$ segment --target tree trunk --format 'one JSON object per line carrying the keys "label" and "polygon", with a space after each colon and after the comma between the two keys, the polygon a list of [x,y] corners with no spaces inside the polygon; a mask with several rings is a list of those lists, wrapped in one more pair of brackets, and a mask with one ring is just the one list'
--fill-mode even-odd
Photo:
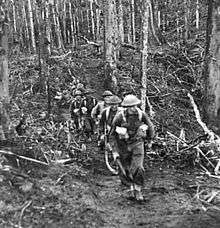
{"label": "tree trunk", "polygon": [[105,84],[111,89],[115,91],[117,91],[117,76],[116,78],[117,70],[116,63],[117,57],[118,41],[118,28],[117,21],[116,8],[116,4],[115,0],[105,0],[104,3],[104,10],[105,30],[105,59],[106,63],[105,68]]}
{"label": "tree trunk", "polygon": [[91,31],[92,39],[95,39],[95,24],[94,19],[93,4],[93,0],[89,0],[90,15],[91,19]]}
{"label": "tree trunk", "polygon": [[31,0],[28,0],[28,10],[29,14],[30,26],[31,39],[32,49],[35,54],[36,52],[36,46],[35,39],[34,28],[33,17],[33,13],[32,9]]}
{"label": "tree trunk", "polygon": [[25,7],[25,1],[21,2],[23,3],[22,6],[22,11],[24,23],[24,29],[25,37],[25,41],[24,41],[26,45],[26,47],[29,53],[30,45],[30,40],[28,28],[27,17]]}
{"label": "tree trunk", "polygon": [[189,36],[189,0],[184,0],[184,4],[185,10],[184,14],[185,26],[184,39],[187,40],[188,40]]}
{"label": "tree trunk", "polygon": [[49,17],[49,5],[48,0],[45,4],[45,17],[46,31],[45,30],[46,34],[46,42],[48,42],[47,49],[48,55],[52,54],[51,53],[50,42],[51,44],[51,38],[50,34],[51,35]]}
{"label": "tree trunk", "polygon": [[118,0],[118,25],[119,29],[118,27],[120,39],[121,43],[124,43],[124,26],[123,17],[123,13],[122,0]]}
{"label": "tree trunk", "polygon": [[[208,73],[209,77],[207,79],[207,111],[208,119],[211,124],[218,128],[219,134],[220,132],[220,2],[218,1],[212,2],[214,1],[210,0],[209,3],[212,7],[212,13],[210,10],[209,12],[212,16],[209,15],[208,18],[212,20],[207,22],[212,24],[212,26],[211,30],[209,55],[206,55],[209,57],[208,68]],[[208,54],[208,50],[207,53],[205,54]]]}
{"label": "tree trunk", "polygon": [[57,45],[58,49],[61,49],[62,47],[61,41],[61,37],[60,26],[58,17],[57,2],[54,0],[53,2],[52,9],[53,21],[55,29],[55,32],[57,40]]}
{"label": "tree trunk", "polygon": [[72,47],[75,47],[75,38],[74,23],[73,17],[72,4],[70,0],[69,3],[69,9],[70,23],[71,37]]}
{"label": "tree trunk", "polygon": [[99,6],[97,0],[95,0],[96,10],[95,9],[96,15],[96,41],[99,41],[100,39],[100,11]]}
{"label": "tree trunk", "polygon": [[16,9],[15,0],[13,0],[12,4],[13,10],[13,22],[14,36],[17,32],[17,28],[16,17]]}
{"label": "tree trunk", "polygon": [[63,25],[63,41],[64,45],[70,43],[70,36],[69,36],[70,34],[68,33],[69,29],[67,27],[67,15],[66,17],[67,13],[67,8],[66,10],[67,6],[66,8],[67,5],[66,0],[64,0],[63,3],[63,13],[62,17]]}
{"label": "tree trunk", "polygon": [[9,131],[9,123],[10,123],[8,114],[7,113],[6,105],[9,103],[9,83],[8,62],[8,39],[7,34],[8,28],[6,24],[6,15],[4,10],[1,5],[0,8],[0,16],[1,14],[0,25],[1,30],[0,37],[0,140],[4,140],[7,138]]}
{"label": "tree trunk", "polygon": [[200,19],[199,11],[199,7],[200,9],[199,4],[199,0],[196,0],[196,28],[199,29],[199,17]]}
{"label": "tree trunk", "polygon": [[143,47],[142,52],[142,83],[141,96],[141,100],[142,104],[141,107],[144,112],[146,109],[146,99],[147,81],[147,67],[148,49],[148,42],[149,24],[149,8],[150,4],[149,0],[145,0],[147,1],[143,1],[142,10],[142,43]]}
{"label": "tree trunk", "polygon": [[134,44],[136,40],[136,36],[135,23],[135,13],[134,0],[131,0],[131,6],[130,4],[131,10],[131,29],[132,41]]}
{"label": "tree trunk", "polygon": [[127,18],[127,24],[126,22],[127,28],[127,42],[128,44],[132,44],[132,35],[131,20],[131,13],[130,0],[129,1],[128,11],[127,15],[128,13]]}

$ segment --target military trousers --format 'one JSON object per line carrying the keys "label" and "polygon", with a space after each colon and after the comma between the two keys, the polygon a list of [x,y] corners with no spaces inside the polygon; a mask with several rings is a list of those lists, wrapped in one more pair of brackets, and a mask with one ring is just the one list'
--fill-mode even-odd
{"label": "military trousers", "polygon": [[126,174],[126,176],[122,175],[122,173],[119,175],[121,180],[123,184],[127,185],[134,184],[141,186],[143,186],[144,182],[144,170],[143,166],[144,158],[144,142],[142,141],[138,141],[131,143],[125,142],[127,141],[116,140],[113,144],[113,150],[117,150],[119,154],[122,165],[125,170]]}

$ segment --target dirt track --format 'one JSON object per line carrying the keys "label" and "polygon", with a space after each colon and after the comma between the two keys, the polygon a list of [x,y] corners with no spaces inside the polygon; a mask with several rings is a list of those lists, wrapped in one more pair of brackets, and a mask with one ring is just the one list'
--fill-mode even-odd
{"label": "dirt track", "polygon": [[[159,164],[150,167],[146,173],[146,184],[143,192],[146,200],[141,204],[127,199],[126,189],[123,189],[117,176],[111,176],[103,164],[102,156],[97,156],[97,151],[93,151],[94,158],[91,162],[92,166],[85,168],[81,167],[76,164],[72,164],[65,167],[55,165],[49,169],[42,179],[38,180],[34,188],[31,192],[25,194],[17,191],[17,189],[2,182],[0,186],[0,205],[1,209],[0,216],[0,227],[17,227],[19,220],[23,227],[123,227],[146,227],[151,228],[158,227],[175,228],[220,227],[220,218],[219,213],[209,210],[205,212],[202,209],[202,205],[193,198],[195,191],[190,186],[194,184],[196,179],[194,175],[181,171],[163,167]],[[22,205],[30,199],[31,205],[25,210],[21,218]]]}

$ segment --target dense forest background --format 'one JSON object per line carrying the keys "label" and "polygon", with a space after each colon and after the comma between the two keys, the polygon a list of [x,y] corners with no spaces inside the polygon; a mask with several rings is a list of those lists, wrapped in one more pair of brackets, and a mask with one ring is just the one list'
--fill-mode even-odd
{"label": "dense forest background", "polygon": [[[211,208],[217,215],[219,210],[219,159],[220,73],[220,12],[220,3],[216,0],[110,0],[0,0],[0,126],[0,153],[5,155],[0,157],[0,189],[2,197],[0,201],[0,223],[8,227],[42,227],[59,226],[73,227],[106,227],[117,225],[136,226],[143,219],[150,228],[157,223],[164,227],[184,227],[185,221],[189,228],[198,223],[199,228],[203,221],[208,227],[218,227],[220,221],[210,219],[206,213]],[[145,194],[157,198],[156,202],[140,206],[128,204],[125,199],[119,200],[118,188],[105,167],[103,156],[97,149],[96,142],[86,143],[79,140],[71,130],[66,119],[62,118],[62,110],[58,110],[56,96],[69,93],[71,100],[71,92],[79,82],[96,91],[95,96],[99,100],[103,91],[109,89],[120,96],[126,91],[130,91],[142,99],[142,109],[150,108],[150,115],[156,127],[156,134],[151,151],[146,151],[146,168],[151,167],[153,174],[148,174],[148,188]],[[65,164],[69,151],[74,155],[70,164]],[[15,129],[18,124],[22,125],[23,132],[19,135]],[[125,220],[135,216],[131,213],[138,215],[135,223]],[[167,201],[165,203],[159,194],[164,194]],[[128,210],[127,214],[119,207],[121,205]],[[171,207],[171,217],[165,213]],[[104,194],[108,199],[101,203]],[[177,223],[170,223],[175,216]],[[151,210],[157,215],[152,218]],[[108,182],[113,187],[107,188]],[[198,175],[202,182],[197,181]],[[154,182],[155,176],[159,182]],[[157,196],[151,195],[153,191]]]}

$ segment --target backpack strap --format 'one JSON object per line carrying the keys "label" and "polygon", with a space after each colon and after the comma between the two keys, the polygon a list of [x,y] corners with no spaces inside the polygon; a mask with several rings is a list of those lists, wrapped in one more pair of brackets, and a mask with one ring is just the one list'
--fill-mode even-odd
{"label": "backpack strap", "polygon": [[105,107],[106,113],[106,122],[108,120],[110,112],[110,108],[112,107],[107,107],[106,109]]}
{"label": "backpack strap", "polygon": [[[125,115],[126,110],[124,109],[122,109],[118,111],[121,113],[121,114],[124,122],[128,121],[126,119],[126,113]],[[142,120],[143,112],[140,108],[137,108],[138,116],[139,121],[141,121]]]}

